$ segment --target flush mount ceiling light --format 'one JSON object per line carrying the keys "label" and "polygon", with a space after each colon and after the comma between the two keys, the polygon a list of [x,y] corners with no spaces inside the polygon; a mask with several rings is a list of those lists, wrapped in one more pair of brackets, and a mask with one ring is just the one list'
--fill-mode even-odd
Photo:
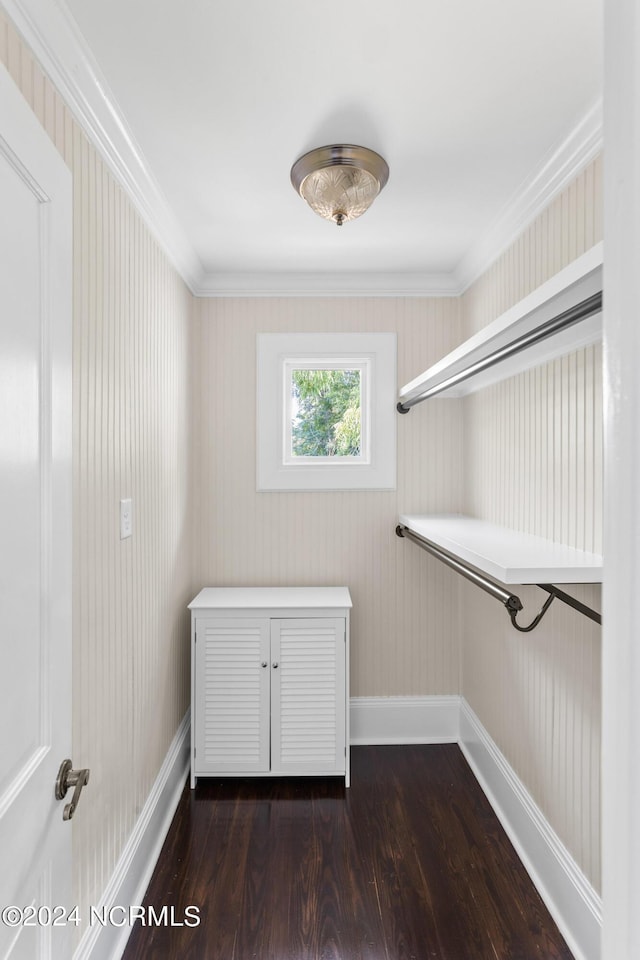
{"label": "flush mount ceiling light", "polygon": [[326,219],[332,220],[339,226],[362,215],[369,207],[387,182],[389,174],[388,165],[380,155],[370,149],[351,144],[334,144],[315,149],[301,156],[294,164],[291,170],[291,181],[296,190],[316,213]]}

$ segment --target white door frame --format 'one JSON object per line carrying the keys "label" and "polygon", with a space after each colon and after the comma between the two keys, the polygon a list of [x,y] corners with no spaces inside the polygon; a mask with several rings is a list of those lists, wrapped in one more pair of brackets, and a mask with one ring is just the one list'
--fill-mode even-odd
{"label": "white door frame", "polygon": [[605,0],[605,66],[604,137],[605,201],[604,214],[605,498],[605,575],[603,597],[603,735],[602,768],[603,806],[602,820],[603,882],[603,960],[636,960],[640,955],[640,2],[636,0]]}

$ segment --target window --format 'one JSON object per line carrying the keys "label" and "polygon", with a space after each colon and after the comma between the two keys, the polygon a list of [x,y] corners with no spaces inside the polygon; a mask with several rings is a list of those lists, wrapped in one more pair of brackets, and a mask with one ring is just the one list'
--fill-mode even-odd
{"label": "window", "polygon": [[284,464],[321,463],[341,464],[369,462],[368,405],[367,393],[369,361],[319,359],[313,360],[284,361],[285,422],[283,460]]}
{"label": "window", "polygon": [[395,392],[396,334],[260,334],[257,343],[257,419],[258,433],[257,490],[393,489],[395,485]]}

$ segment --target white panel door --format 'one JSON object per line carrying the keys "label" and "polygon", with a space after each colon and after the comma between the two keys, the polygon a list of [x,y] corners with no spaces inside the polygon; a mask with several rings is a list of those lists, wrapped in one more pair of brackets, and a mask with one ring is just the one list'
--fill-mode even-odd
{"label": "white panel door", "polygon": [[6,71],[0,66],[0,639],[3,663],[0,672],[0,908],[43,908],[38,915],[23,914],[5,911],[0,920],[0,958],[39,960],[72,956],[67,912],[71,907],[71,821],[63,822],[63,804],[54,798],[55,779],[61,762],[71,756],[71,175]]}
{"label": "white panel door", "polygon": [[270,760],[269,739],[269,619],[232,618],[226,619],[198,619],[196,625],[196,717],[195,766],[197,776],[218,771],[244,773],[268,772]]}
{"label": "white panel door", "polygon": [[275,619],[271,621],[272,695],[272,771],[286,773],[341,773],[345,771],[345,619],[322,618],[318,619]]}

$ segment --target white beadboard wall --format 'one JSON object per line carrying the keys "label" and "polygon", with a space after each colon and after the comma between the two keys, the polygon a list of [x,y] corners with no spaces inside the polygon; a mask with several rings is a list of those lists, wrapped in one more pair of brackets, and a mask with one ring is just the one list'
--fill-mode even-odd
{"label": "white beadboard wall", "polygon": [[602,211],[602,157],[598,156],[573,180],[468,289],[463,295],[463,320],[465,337],[471,336],[602,239],[603,232]]}
{"label": "white beadboard wall", "polygon": [[[461,584],[464,612],[461,692],[532,795],[593,886],[600,888],[600,629],[589,620],[555,600],[541,625],[531,635],[515,633],[500,606],[465,582]],[[595,345],[467,397],[464,401],[465,513],[591,551],[602,551],[602,348]],[[475,332],[602,238],[600,157],[581,174],[461,298],[466,336]],[[536,613],[546,595],[532,587],[517,591],[525,603],[524,623]],[[599,611],[600,586],[570,586],[566,590]]]}
{"label": "white beadboard wall", "polygon": [[517,530],[531,533],[584,550],[601,553],[602,544],[602,348],[599,343],[480,391],[467,400],[465,414],[466,512]]}
{"label": "white beadboard wall", "polygon": [[461,501],[463,480],[461,472],[462,405],[439,399],[424,407],[420,417],[398,417],[398,486],[396,492],[256,492],[256,425],[255,392],[256,336],[258,332],[398,332],[398,382],[403,383],[455,346],[461,338],[460,299],[304,299],[213,299],[196,301],[193,362],[194,422],[192,451],[195,515],[193,536],[196,585],[347,585],[352,593],[351,697],[458,693],[459,689],[459,621],[457,577],[446,567],[394,536],[398,512],[456,511]]}
{"label": "white beadboard wall", "polygon": [[[91,779],[73,824],[74,892],[81,916],[88,917],[88,904],[98,904],[188,706],[189,627],[186,606],[190,596],[188,539],[189,369],[190,295],[48,80],[44,77],[10,22],[0,11],[0,57],[72,171],[74,187],[73,450],[74,487],[73,594],[73,765],[91,767]],[[133,498],[133,537],[119,540],[119,499]]]}

